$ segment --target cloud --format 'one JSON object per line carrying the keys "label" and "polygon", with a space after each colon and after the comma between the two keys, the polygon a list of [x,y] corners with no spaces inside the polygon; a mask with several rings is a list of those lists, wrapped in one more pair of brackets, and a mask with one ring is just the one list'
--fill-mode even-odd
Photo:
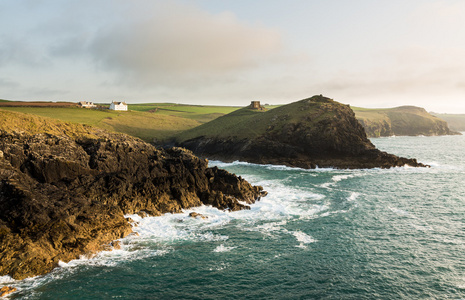
{"label": "cloud", "polygon": [[16,37],[3,35],[0,39],[2,42],[0,45],[0,66],[15,64],[24,65],[34,67],[42,67],[50,63],[48,57],[25,38]]}
{"label": "cloud", "polygon": [[[129,84],[154,85],[198,84],[212,79],[229,81],[240,72],[251,70],[270,63],[282,63],[283,60],[292,59],[283,54],[284,45],[279,31],[267,28],[259,24],[252,24],[241,21],[234,14],[227,12],[212,14],[194,7],[170,1],[142,1],[133,6],[127,7],[118,1],[119,6],[111,8],[111,17],[106,17],[105,22],[98,23],[96,29],[85,26],[76,26],[79,30],[60,32],[54,42],[49,48],[50,55],[54,57],[87,57],[96,64],[98,70],[109,71],[121,81]],[[57,28],[51,21],[45,28]],[[62,23],[63,16],[56,21]],[[99,7],[103,12],[107,7]]]}
{"label": "cloud", "polygon": [[5,88],[15,88],[20,86],[20,84],[16,82],[6,78],[0,78],[0,87]]}

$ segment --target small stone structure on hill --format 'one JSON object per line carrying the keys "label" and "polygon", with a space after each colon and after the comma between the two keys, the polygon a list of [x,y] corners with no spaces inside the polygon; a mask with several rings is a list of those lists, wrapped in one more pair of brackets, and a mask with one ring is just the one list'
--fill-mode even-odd
{"label": "small stone structure on hill", "polygon": [[260,105],[260,101],[251,101],[251,103],[249,107],[250,109],[265,110],[265,108],[264,107]]}

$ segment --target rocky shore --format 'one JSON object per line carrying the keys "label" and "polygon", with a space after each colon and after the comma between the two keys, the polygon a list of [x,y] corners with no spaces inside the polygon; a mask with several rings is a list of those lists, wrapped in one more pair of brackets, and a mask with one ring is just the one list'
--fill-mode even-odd
{"label": "rocky shore", "polygon": [[416,167],[425,167],[415,159],[403,158],[378,150],[369,140],[362,125],[357,120],[354,113],[350,107],[320,95],[282,106],[265,112],[255,111],[249,108],[244,108],[181,134],[176,141],[178,145],[190,149],[199,156],[226,161],[238,160],[261,164],[274,164],[305,168],[327,167],[342,168],[387,168],[408,165]]}
{"label": "rocky shore", "polygon": [[168,212],[179,212],[183,209],[204,204],[232,211],[249,208],[244,203],[250,204],[266,194],[261,187],[252,186],[242,178],[215,167],[209,169],[207,160],[198,158],[189,151],[181,148],[162,150],[140,140],[123,134],[114,134],[80,125],[70,125],[20,114],[4,113],[0,111],[0,275],[7,275],[19,279],[47,273],[57,266],[59,261],[67,261],[111,247],[113,241],[132,233],[131,226],[123,215],[137,213],[156,216]]}

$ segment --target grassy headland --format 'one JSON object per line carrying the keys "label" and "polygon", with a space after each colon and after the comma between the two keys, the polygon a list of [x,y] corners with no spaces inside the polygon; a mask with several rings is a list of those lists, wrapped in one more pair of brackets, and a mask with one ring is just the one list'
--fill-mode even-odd
{"label": "grassy headland", "polygon": [[[155,140],[163,142],[171,139],[176,136],[182,138],[197,131],[184,132],[200,126],[199,130],[205,130],[219,136],[228,132],[234,132],[245,138],[254,136],[253,131],[262,131],[264,126],[269,120],[262,119],[261,112],[238,107],[177,104],[173,103],[157,103],[129,104],[129,112],[112,111],[107,109],[88,109],[78,108],[77,103],[67,102],[25,102],[0,100],[0,109],[8,111],[14,111],[52,118],[68,122],[90,125],[107,130],[129,134],[150,142]],[[372,109],[352,107],[358,120],[364,127],[369,137],[400,135],[439,135],[451,133],[444,121],[428,113],[424,109],[411,106],[405,106],[396,108],[382,109]],[[465,131],[465,115],[435,114],[451,122],[451,128],[460,131]],[[251,129],[248,123],[243,121],[254,115],[254,125]],[[291,111],[283,113],[291,118],[298,116],[298,112]],[[281,105],[266,106],[267,110],[281,109]],[[233,113],[226,119],[214,120],[229,113]],[[108,107],[108,104],[96,103],[101,107]]]}
{"label": "grassy headland", "polygon": [[366,132],[369,137],[400,135],[412,136],[421,135],[429,136],[455,134],[448,127],[447,122],[437,117],[430,114],[423,108],[412,106],[403,106],[387,109],[372,109],[353,107],[352,108],[356,115],[356,117],[364,127]]}
{"label": "grassy headland", "polygon": [[430,113],[444,120],[448,123],[451,130],[460,131],[465,131],[465,114],[448,114]]}

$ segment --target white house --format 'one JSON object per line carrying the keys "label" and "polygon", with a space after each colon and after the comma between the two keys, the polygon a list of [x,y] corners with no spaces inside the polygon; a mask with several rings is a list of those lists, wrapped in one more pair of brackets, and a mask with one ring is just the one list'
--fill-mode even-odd
{"label": "white house", "polygon": [[124,102],[116,102],[112,101],[112,103],[110,105],[110,110],[127,111],[128,109],[128,107],[126,103]]}
{"label": "white house", "polygon": [[93,102],[81,101],[78,104],[81,106],[79,107],[88,108],[95,108],[96,106]]}

